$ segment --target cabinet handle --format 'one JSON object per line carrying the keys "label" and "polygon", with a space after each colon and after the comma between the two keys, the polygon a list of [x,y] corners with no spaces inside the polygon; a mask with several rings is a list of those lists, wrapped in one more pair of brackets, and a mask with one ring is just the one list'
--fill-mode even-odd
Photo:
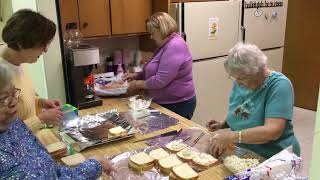
{"label": "cabinet handle", "polygon": [[83,28],[86,28],[88,25],[88,23],[86,22],[83,23]]}

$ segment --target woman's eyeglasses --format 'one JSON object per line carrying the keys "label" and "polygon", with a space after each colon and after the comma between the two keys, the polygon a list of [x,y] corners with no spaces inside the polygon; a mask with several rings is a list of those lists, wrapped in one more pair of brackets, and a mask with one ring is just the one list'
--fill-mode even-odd
{"label": "woman's eyeglasses", "polygon": [[13,88],[15,89],[10,93],[7,94],[9,94],[8,96],[1,99],[0,100],[0,104],[5,105],[3,106],[8,106],[9,104],[12,100],[12,98],[17,98],[15,99],[19,98],[21,90],[22,89],[17,88]]}
{"label": "woman's eyeglasses", "polygon": [[250,79],[249,76],[247,76],[237,77],[237,78],[230,75],[229,76],[228,78],[232,80],[233,81],[237,81],[244,82],[249,80]]}

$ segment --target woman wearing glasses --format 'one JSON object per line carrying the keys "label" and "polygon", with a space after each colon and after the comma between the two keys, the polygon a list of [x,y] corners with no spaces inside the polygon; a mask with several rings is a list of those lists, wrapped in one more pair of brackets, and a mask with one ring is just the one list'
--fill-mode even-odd
{"label": "woman wearing glasses", "polygon": [[297,139],[294,134],[292,121],[294,97],[292,84],[288,78],[281,73],[270,70],[267,66],[267,57],[257,46],[248,44],[239,43],[231,49],[224,65],[227,72],[234,80],[233,88],[230,95],[229,110],[225,121],[221,122],[213,120],[207,123],[209,130],[216,132],[211,141],[211,151],[215,156],[219,156],[229,144],[237,142],[239,146],[253,151],[266,158],[268,158],[286,148],[292,145],[294,153],[300,156],[300,147]]}
{"label": "woman wearing glasses", "polygon": [[17,116],[17,104],[20,93],[20,89],[17,89],[12,83],[12,77],[11,68],[6,65],[0,64],[0,142],[0,179],[97,179],[104,170],[108,174],[112,169],[108,161],[102,157],[95,157],[84,162],[73,168],[59,165],[55,163],[45,148],[22,121]]}
{"label": "woman wearing glasses", "polygon": [[[49,45],[55,34],[56,30],[55,24],[50,20],[38,13],[30,10],[22,9],[13,14],[7,22],[3,30],[2,35],[5,45],[0,46],[0,64],[4,64],[8,65],[13,76],[14,77],[12,81],[15,87],[21,89],[21,95],[18,100],[18,117],[22,119],[32,131],[36,131],[41,128],[41,123],[54,124],[59,123],[63,115],[58,109],[61,104],[59,100],[50,100],[39,98],[35,93],[33,89],[32,84],[25,67],[24,64],[28,64],[35,63],[40,55],[44,52],[46,52]],[[46,109],[46,111],[41,112],[42,109]]]}

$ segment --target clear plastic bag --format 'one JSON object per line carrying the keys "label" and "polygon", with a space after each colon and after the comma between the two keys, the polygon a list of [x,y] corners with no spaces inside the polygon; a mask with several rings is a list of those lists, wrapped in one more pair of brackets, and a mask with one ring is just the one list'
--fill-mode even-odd
{"label": "clear plastic bag", "polygon": [[242,180],[246,179],[255,180],[262,180],[260,179],[267,180],[305,180],[309,178],[301,176],[299,171],[301,167],[302,161],[302,159],[291,152],[287,149],[286,149],[268,159],[256,167],[236,174],[232,176],[225,178],[225,180]]}

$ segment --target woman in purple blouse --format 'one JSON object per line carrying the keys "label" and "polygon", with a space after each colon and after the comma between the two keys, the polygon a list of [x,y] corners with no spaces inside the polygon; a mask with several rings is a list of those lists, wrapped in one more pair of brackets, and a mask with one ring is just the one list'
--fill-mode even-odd
{"label": "woman in purple blouse", "polygon": [[183,38],[177,33],[177,26],[175,21],[167,13],[159,12],[150,17],[147,22],[147,30],[151,35],[151,39],[154,40],[158,47],[152,57],[144,67],[142,72],[138,73],[131,73],[124,76],[125,79],[131,81],[130,84],[129,91],[145,89],[148,95],[153,98],[154,102],[155,102],[176,113],[188,119],[191,119],[196,106],[196,96],[192,73],[192,57],[187,45]]}

